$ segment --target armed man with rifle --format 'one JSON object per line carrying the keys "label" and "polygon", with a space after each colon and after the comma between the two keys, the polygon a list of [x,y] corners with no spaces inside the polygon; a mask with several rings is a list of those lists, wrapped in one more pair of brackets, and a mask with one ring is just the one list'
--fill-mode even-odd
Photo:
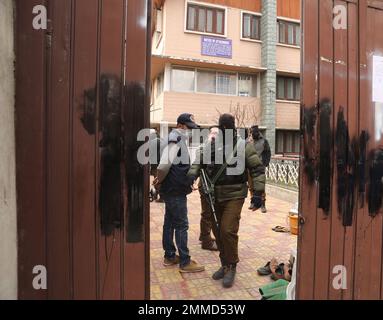
{"label": "armed man with rifle", "polygon": [[[211,207],[206,195],[202,181],[202,174],[199,180],[198,188],[200,196],[201,208],[200,231],[200,235],[199,239],[201,242],[201,248],[204,250],[214,251],[218,251],[218,248],[215,239],[212,238],[211,234],[213,221],[212,216],[212,212]],[[215,126],[210,128],[208,138],[206,143],[210,143],[215,140],[219,132],[219,128]],[[204,147],[203,143],[200,148]]]}
{"label": "armed man with rifle", "polygon": [[[269,166],[271,158],[271,151],[270,146],[268,141],[262,134],[258,126],[254,125],[251,129],[252,142],[250,143],[253,143],[256,151],[265,168]],[[261,210],[262,214],[267,212],[266,205],[266,193],[262,193],[262,205]],[[253,179],[249,178],[249,187],[251,195],[253,195],[252,180]],[[249,209],[252,210],[253,208],[253,204],[251,204]]]}
{"label": "armed man with rifle", "polygon": [[234,116],[224,113],[219,120],[219,126],[220,132],[217,138],[198,152],[196,160],[187,175],[196,179],[200,176],[203,191],[211,209],[213,222],[213,230],[220,253],[221,267],[213,275],[214,280],[223,280],[223,286],[228,288],[233,285],[236,273],[236,266],[239,261],[238,252],[238,231],[242,208],[248,193],[247,178],[249,172],[253,182],[253,188],[254,194],[252,198],[253,211],[262,207],[262,194],[265,189],[265,169],[257,154],[253,144],[248,143],[237,135]]}

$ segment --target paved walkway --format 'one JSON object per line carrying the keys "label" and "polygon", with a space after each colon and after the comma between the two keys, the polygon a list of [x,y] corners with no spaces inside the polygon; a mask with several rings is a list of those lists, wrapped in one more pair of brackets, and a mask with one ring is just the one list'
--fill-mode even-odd
{"label": "paved walkway", "polygon": [[270,282],[270,277],[259,277],[256,270],[273,257],[287,262],[292,248],[296,248],[297,237],[288,233],[276,233],[270,229],[278,225],[287,226],[287,215],[292,206],[290,203],[271,198],[267,199],[268,213],[252,212],[248,210],[248,199],[246,200],[242,214],[239,236],[239,254],[241,261],[238,265],[235,285],[229,289],[222,288],[221,282],[211,279],[211,275],[219,266],[218,253],[202,250],[198,241],[199,235],[200,207],[198,191],[188,196],[189,221],[190,225],[189,232],[189,247],[192,258],[205,265],[207,271],[193,274],[180,274],[177,266],[163,267],[162,229],[164,210],[164,204],[156,203],[151,203],[151,299],[156,300],[160,299],[171,300],[206,299],[219,300],[242,299],[260,299],[259,287]]}

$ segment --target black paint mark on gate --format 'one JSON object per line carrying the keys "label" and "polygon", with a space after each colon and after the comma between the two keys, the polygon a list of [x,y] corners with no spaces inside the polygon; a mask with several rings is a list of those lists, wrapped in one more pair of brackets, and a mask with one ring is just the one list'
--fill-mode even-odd
{"label": "black paint mark on gate", "polygon": [[123,213],[121,182],[121,173],[120,166],[122,157],[121,142],[121,83],[117,77],[109,76],[102,76],[100,80],[100,128],[102,137],[99,145],[101,152],[101,169],[99,191],[99,206],[101,214],[101,229],[103,234],[108,236],[112,234],[115,229],[121,228],[122,224],[122,211]]}
{"label": "black paint mark on gate", "polygon": [[[101,231],[103,235],[108,236],[112,235],[114,230],[122,227],[123,221],[122,209],[123,209],[121,182],[121,169],[122,155],[121,138],[122,134],[121,121],[121,82],[117,76],[104,74],[100,76],[100,86],[98,96],[96,87],[84,91],[84,102],[82,106],[82,112],[81,121],[85,130],[92,136],[96,133],[96,125],[98,120],[98,129],[101,138],[99,142],[100,154],[100,179],[98,188]],[[99,102],[99,111],[97,115],[97,97]]]}
{"label": "black paint mark on gate", "polygon": [[[137,140],[137,135],[142,125],[144,119],[145,95],[145,90],[138,82],[123,87],[119,78],[113,75],[101,75],[100,79],[99,102],[99,115],[96,114],[97,98],[97,90],[92,88],[84,92],[84,102],[82,106],[82,112],[81,121],[86,131],[92,135],[96,133],[96,122],[98,118],[98,127],[101,137],[99,144],[101,155],[101,172],[99,188],[99,208],[101,216],[101,226],[102,234],[110,236],[116,228],[122,228],[124,221],[124,203],[122,193],[127,192],[126,228],[127,242],[142,242],[144,238],[144,197],[145,193],[144,178],[146,167],[137,162],[137,152],[141,144]],[[125,189],[122,179],[125,175]]]}
{"label": "black paint mark on gate", "polygon": [[304,139],[304,147],[303,151],[304,153],[304,157],[303,161],[304,171],[307,177],[309,185],[314,185],[316,177],[315,156],[315,127],[317,119],[317,108],[318,107],[314,106],[309,108],[303,108],[303,125],[304,131],[303,135]]}
{"label": "black paint mark on gate", "polygon": [[[335,139],[337,175],[337,194],[338,200],[337,207],[339,214],[342,219],[343,226],[352,226],[356,200],[356,192],[359,193],[360,205],[363,209],[366,195],[366,186],[368,186],[367,194],[369,211],[370,216],[375,217],[383,207],[383,148],[370,152],[369,161],[367,159],[368,142],[370,138],[367,130],[362,130],[359,137],[350,138],[348,126],[344,114],[344,110],[341,106],[337,116],[337,124],[334,138],[331,128],[332,105],[329,99],[325,99],[316,107],[306,108],[302,105],[302,122],[304,145],[303,151],[304,155],[303,164],[308,183],[312,186],[318,179],[319,187],[319,200],[318,207],[322,209],[327,216],[330,212],[331,202],[331,178],[333,173],[332,166],[333,140]],[[319,161],[316,160],[316,141],[315,130],[318,111],[319,113],[318,133],[319,143]]]}
{"label": "black paint mark on gate", "polygon": [[137,141],[137,135],[141,128],[143,122],[144,124],[145,91],[144,87],[138,83],[131,83],[126,86],[123,114],[124,125],[125,129],[124,134],[125,156],[125,170],[127,190],[127,204],[128,208],[127,225],[127,241],[134,243],[143,241],[144,237],[144,195],[147,194],[144,183],[144,178],[145,172],[149,172],[149,167],[147,168],[143,165],[139,164],[137,160],[137,152],[142,143]]}
{"label": "black paint mark on gate", "polygon": [[371,163],[370,170],[370,179],[368,199],[369,207],[369,212],[370,216],[375,217],[379,212],[382,207],[383,197],[383,150],[382,148],[371,152],[370,159]]}
{"label": "black paint mark on gate", "polygon": [[332,154],[332,132],[330,122],[332,111],[332,107],[331,103],[327,98],[320,103],[320,112],[319,131],[320,147],[319,172],[319,208],[323,209],[328,216],[330,210],[331,188],[331,182],[332,168],[331,164]]}
{"label": "black paint mark on gate", "polygon": [[84,128],[90,135],[94,135],[96,130],[96,88],[92,88],[84,91],[84,101],[82,106],[81,107],[82,111],[81,122]]}
{"label": "black paint mark on gate", "polygon": [[360,207],[363,208],[364,206],[364,202],[366,190],[367,164],[367,144],[369,140],[369,135],[367,131],[362,131],[359,138],[359,148],[358,167],[358,172],[359,188]]}
{"label": "black paint mark on gate", "polygon": [[352,222],[355,203],[355,191],[356,167],[356,162],[355,158],[359,152],[358,151],[357,143],[354,138],[350,146],[349,130],[344,117],[344,109],[341,107],[338,113],[337,119],[336,138],[335,136],[336,146],[337,179],[338,211],[342,218],[344,226],[351,226]]}

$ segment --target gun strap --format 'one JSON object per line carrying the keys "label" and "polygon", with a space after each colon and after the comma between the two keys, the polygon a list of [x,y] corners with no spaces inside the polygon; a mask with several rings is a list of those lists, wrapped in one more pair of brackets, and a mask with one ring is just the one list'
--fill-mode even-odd
{"label": "gun strap", "polygon": [[229,161],[225,161],[225,162],[220,168],[217,173],[211,181],[210,179],[211,184],[214,185],[222,174],[225,169],[227,168],[228,164],[228,162],[230,162],[234,156],[237,150],[238,141],[234,147],[233,151],[229,157]]}

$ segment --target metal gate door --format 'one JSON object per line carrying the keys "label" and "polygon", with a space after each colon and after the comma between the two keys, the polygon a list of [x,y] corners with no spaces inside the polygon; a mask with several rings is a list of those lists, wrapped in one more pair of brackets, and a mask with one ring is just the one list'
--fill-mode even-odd
{"label": "metal gate door", "polygon": [[[17,184],[18,206],[19,298],[24,299],[142,299],[148,296],[148,233],[146,233],[148,210],[146,167],[137,164],[135,153],[137,149],[136,136],[139,129],[148,127],[148,97],[150,46],[150,1],[132,0],[31,0],[17,2],[17,58],[16,62],[17,92],[16,103],[17,125]],[[45,31],[32,29],[33,7],[44,4],[48,13],[48,27]],[[47,272],[47,290],[33,287],[35,266],[43,266]]]}
{"label": "metal gate door", "polygon": [[[301,171],[301,232],[299,240],[298,299],[379,299],[383,297],[382,258],[382,233],[383,221],[381,201],[383,196],[382,192],[383,142],[381,105],[373,102],[373,56],[383,56],[383,1],[351,0],[346,1],[320,0],[303,0],[303,30],[304,34],[303,61],[303,90],[302,125],[303,139]],[[348,21],[345,30],[337,18],[343,11]]]}

